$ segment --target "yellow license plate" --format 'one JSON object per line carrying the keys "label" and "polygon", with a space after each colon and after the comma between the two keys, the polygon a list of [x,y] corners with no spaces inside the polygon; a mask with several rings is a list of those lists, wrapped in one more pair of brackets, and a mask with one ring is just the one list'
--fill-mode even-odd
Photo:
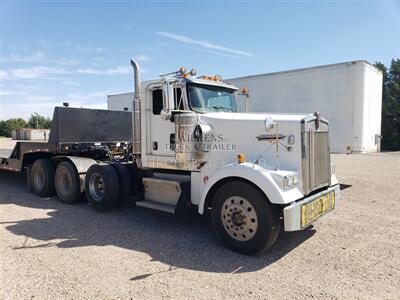
{"label": "yellow license plate", "polygon": [[333,209],[335,205],[335,195],[334,191],[331,192],[316,199],[306,204],[302,205],[301,210],[301,227],[305,227],[311,223],[319,217]]}

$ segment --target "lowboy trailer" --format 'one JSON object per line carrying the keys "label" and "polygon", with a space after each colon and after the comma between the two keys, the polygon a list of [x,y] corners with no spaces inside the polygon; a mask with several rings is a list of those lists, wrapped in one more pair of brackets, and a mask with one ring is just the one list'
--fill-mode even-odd
{"label": "lowboy trailer", "polygon": [[50,196],[55,193],[62,202],[70,204],[78,201],[85,195],[91,206],[99,210],[110,209],[124,199],[130,199],[140,206],[177,214],[188,214],[194,207],[200,215],[209,210],[216,233],[224,245],[240,253],[249,254],[264,252],[275,243],[281,230],[292,231],[304,229],[321,216],[333,210],[340,197],[340,189],[330,162],[329,135],[329,123],[318,114],[299,114],[237,113],[236,94],[247,95],[247,91],[223,81],[220,76],[206,76],[196,77],[195,70],[188,72],[182,67],[179,71],[161,75],[158,79],[141,82],[139,65],[131,60],[134,72],[135,90],[131,112],[55,107],[49,142],[17,142],[15,147],[7,157],[0,157],[0,169],[19,172],[26,171],[28,189],[39,196]]}

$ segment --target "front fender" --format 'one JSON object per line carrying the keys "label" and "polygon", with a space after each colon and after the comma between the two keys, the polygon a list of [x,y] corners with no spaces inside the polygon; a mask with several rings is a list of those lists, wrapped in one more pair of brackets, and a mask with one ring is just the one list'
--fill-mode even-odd
{"label": "front fender", "polygon": [[203,214],[206,198],[212,187],[220,181],[224,179],[232,177],[239,178],[252,182],[255,185],[264,193],[271,203],[276,204],[285,204],[290,203],[303,197],[303,195],[299,188],[295,187],[289,190],[285,190],[274,180],[273,175],[285,175],[290,172],[277,170],[268,170],[256,164],[245,162],[247,163],[235,164],[230,164],[218,169],[217,171],[210,176],[208,181],[204,187],[200,200],[198,208],[198,213]]}

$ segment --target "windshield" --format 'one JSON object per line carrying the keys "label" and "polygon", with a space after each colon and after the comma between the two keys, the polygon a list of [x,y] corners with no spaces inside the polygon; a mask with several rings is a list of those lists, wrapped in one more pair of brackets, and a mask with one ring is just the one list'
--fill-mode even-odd
{"label": "windshield", "polygon": [[201,113],[210,112],[237,112],[235,96],[233,94],[234,90],[222,87],[187,83],[187,89],[188,99],[191,110]]}

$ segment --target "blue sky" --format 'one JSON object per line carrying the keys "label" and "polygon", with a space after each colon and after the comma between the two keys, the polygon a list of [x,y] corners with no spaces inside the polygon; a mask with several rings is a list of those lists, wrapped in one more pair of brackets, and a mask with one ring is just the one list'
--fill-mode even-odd
{"label": "blue sky", "polygon": [[99,1],[0,1],[0,119],[15,117],[27,118],[30,113],[36,112],[48,116],[52,115],[53,107],[67,101],[73,106],[105,108],[107,94],[132,91],[133,85],[129,60],[133,57],[140,61],[143,70],[142,79],[155,78],[159,73],[174,71],[183,65],[189,68],[195,67],[199,74],[220,74],[226,78],[361,59],[372,62],[381,61],[388,64],[392,58],[400,58],[400,1],[328,1],[320,2],[279,1]]}

